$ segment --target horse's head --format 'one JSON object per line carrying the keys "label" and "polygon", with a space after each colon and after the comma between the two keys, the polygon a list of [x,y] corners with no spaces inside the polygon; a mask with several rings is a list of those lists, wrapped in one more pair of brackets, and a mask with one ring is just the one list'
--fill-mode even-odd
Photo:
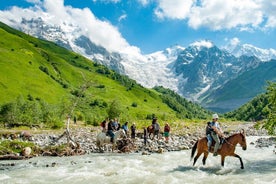
{"label": "horse's head", "polygon": [[243,150],[246,150],[247,148],[246,140],[245,136],[245,132],[243,128],[242,131],[239,133],[240,137],[239,143],[242,147]]}

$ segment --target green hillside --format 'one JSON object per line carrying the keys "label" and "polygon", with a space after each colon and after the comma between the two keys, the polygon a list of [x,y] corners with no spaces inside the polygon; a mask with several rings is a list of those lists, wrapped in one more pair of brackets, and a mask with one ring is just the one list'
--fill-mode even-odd
{"label": "green hillside", "polygon": [[[153,114],[164,120],[175,120],[181,118],[190,118],[207,117],[209,114],[197,105],[191,103],[183,104],[174,99],[173,106],[180,105],[183,111],[179,112],[172,108],[172,105],[168,106],[168,101],[162,100],[162,94],[152,89],[146,89],[127,77],[118,74],[110,70],[105,67],[87,59],[78,54],[74,53],[47,41],[37,39],[23,33],[15,30],[0,22],[0,97],[0,101],[2,121],[5,121],[12,109],[18,106],[18,102],[22,107],[34,105],[34,109],[40,106],[40,111],[44,111],[41,104],[45,104],[50,109],[60,108],[58,112],[60,119],[64,119],[65,114],[71,112],[74,102],[78,102],[74,112],[78,117],[85,121],[95,123],[101,121],[111,113],[115,109],[121,121],[133,121],[150,119]],[[191,109],[196,113],[186,113]],[[81,90],[85,84],[88,89]],[[21,113],[26,112],[21,109]],[[185,107],[186,104],[189,108]]]}

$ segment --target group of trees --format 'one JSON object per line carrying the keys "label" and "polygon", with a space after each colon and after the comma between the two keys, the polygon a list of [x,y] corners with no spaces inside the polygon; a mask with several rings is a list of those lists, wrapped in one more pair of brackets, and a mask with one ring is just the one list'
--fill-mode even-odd
{"label": "group of trees", "polygon": [[275,128],[276,130],[276,83],[270,82],[268,82],[266,93],[260,95],[256,97],[248,103],[242,106],[238,109],[234,111],[225,114],[226,119],[227,118],[231,118],[239,120],[250,121],[263,121],[264,123],[264,128],[266,128],[270,134],[274,134],[276,133]]}
{"label": "group of trees", "polygon": [[0,122],[5,122],[5,126],[9,127],[22,126],[26,126],[31,127],[35,126],[42,127],[59,128],[63,125],[61,117],[64,113],[63,109],[55,105],[51,105],[44,101],[38,98],[34,98],[29,94],[26,100],[23,96],[19,96],[14,102],[12,102],[5,104],[0,107]]}
{"label": "group of trees", "polygon": [[182,97],[175,92],[169,89],[167,89],[161,86],[158,86],[153,88],[160,93],[161,93],[161,97],[164,103],[166,103],[169,107],[175,111],[176,111],[178,118],[183,119],[191,119],[196,118],[201,119],[205,119],[209,116],[211,112],[203,108],[199,105],[191,102]]}
{"label": "group of trees", "polygon": [[[55,105],[50,104],[39,98],[35,98],[28,94],[27,98],[20,96],[14,101],[0,106],[0,122],[5,122],[6,126],[12,127],[17,126],[27,126],[31,127],[36,126],[42,127],[57,128],[64,126],[64,120],[70,110],[72,105],[68,100]],[[234,111],[224,114],[224,117],[238,120],[251,121],[264,121],[264,127],[268,130],[270,134],[275,134],[276,124],[276,83],[270,82],[269,81],[266,93],[260,95],[256,97],[250,102],[246,104]],[[155,87],[154,89],[159,92],[163,102],[176,112],[178,117],[181,119],[185,118],[190,119],[196,118],[201,119],[205,119],[209,116],[210,112],[197,105],[192,103],[181,97],[171,90],[160,87]],[[96,118],[104,118],[105,116],[112,117],[119,117],[123,112],[120,102],[113,100],[110,105],[104,101],[95,98],[90,104],[90,108],[100,108],[105,110],[105,114]],[[78,118],[95,125],[95,122],[100,121],[100,120],[87,114],[91,114],[91,109],[86,112],[79,113]],[[80,102],[79,107],[75,108],[78,113],[81,108],[83,111],[82,102]],[[82,98],[79,95],[74,98]],[[137,106],[135,102],[131,106]]]}

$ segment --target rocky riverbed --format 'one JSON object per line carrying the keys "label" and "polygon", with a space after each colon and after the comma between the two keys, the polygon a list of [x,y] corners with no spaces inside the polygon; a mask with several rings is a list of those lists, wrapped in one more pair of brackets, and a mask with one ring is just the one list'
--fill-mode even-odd
{"label": "rocky riverbed", "polygon": [[[169,141],[165,143],[165,139],[160,135],[159,139],[147,139],[147,143],[145,146],[144,142],[142,130],[138,130],[135,139],[126,138],[124,139],[119,139],[117,142],[117,148],[114,152],[134,152],[143,154],[160,153],[170,151],[178,151],[182,150],[189,149],[193,146],[197,139],[205,136],[205,132],[204,127],[198,126],[200,127],[189,128],[187,127],[180,131],[174,131],[171,133]],[[78,148],[74,147],[75,151],[71,154],[66,153],[61,156],[68,155],[88,154],[95,153],[99,153],[100,151],[96,144],[96,138],[97,134],[101,131],[99,127],[90,127],[80,126],[82,127],[75,126],[70,129],[70,133],[72,140],[78,144]],[[62,132],[44,132],[36,133],[34,130],[32,134],[27,131],[20,133],[25,134],[29,136],[27,141],[33,142],[42,149],[48,146],[54,146],[63,145],[67,143],[67,139],[65,135],[60,139]],[[231,135],[243,129],[245,130],[247,136],[263,136],[268,134],[264,129],[256,130],[253,123],[245,123],[237,125],[226,125],[222,127],[226,135]],[[260,139],[255,143],[247,143],[250,144],[255,144],[259,147],[275,144],[275,137],[267,139]],[[47,152],[45,151],[41,154],[46,155],[59,156],[59,154],[54,154],[49,151]],[[110,147],[107,146],[104,151],[111,151]],[[6,138],[2,138],[2,140]]]}

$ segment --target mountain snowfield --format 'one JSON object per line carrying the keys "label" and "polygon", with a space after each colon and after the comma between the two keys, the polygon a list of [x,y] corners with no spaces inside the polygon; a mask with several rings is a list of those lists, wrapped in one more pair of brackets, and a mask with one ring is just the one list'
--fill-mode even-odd
{"label": "mountain snowfield", "polygon": [[231,43],[226,46],[223,48],[227,51],[237,57],[239,57],[243,55],[252,56],[254,56],[258,58],[263,61],[268,61],[272,59],[276,59],[276,50],[274,49],[264,49],[258,48],[252,45],[248,44],[242,44],[242,45],[238,43],[239,44],[231,44]]}
{"label": "mountain snowfield", "polygon": [[261,49],[248,44],[232,44],[220,49],[215,46],[215,44],[207,40],[196,41],[185,48],[179,45],[175,45],[164,50],[155,52],[147,55],[142,55],[137,48],[129,46],[128,49],[115,51],[107,46],[95,42],[93,35],[80,27],[77,23],[59,22],[52,22],[53,19],[44,13],[39,15],[30,15],[26,17],[13,17],[1,16],[0,20],[10,26],[33,36],[55,42],[61,46],[74,51],[90,59],[107,66],[110,68],[135,80],[142,85],[149,88],[156,86],[162,86],[173,90],[188,99],[200,103],[205,100],[202,104],[207,106],[205,102],[212,102],[212,99],[208,99],[208,93],[213,91],[221,87],[228,81],[236,77],[241,73],[247,70],[255,67],[261,62],[276,59],[276,50],[272,49]]}

